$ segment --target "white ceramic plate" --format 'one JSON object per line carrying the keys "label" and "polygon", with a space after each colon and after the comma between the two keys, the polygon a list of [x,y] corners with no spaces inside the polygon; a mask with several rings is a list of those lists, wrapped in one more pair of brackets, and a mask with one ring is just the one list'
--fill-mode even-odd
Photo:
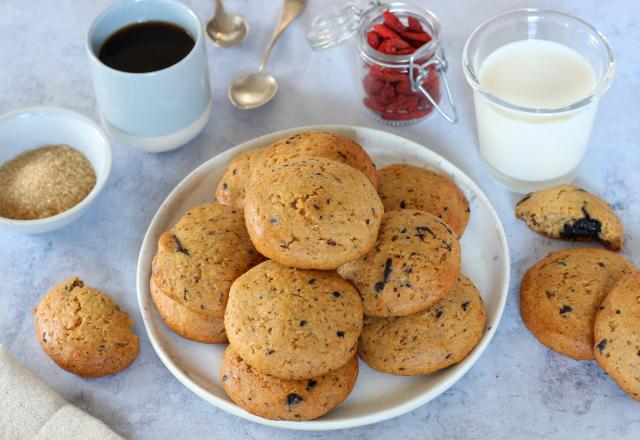
{"label": "white ceramic plate", "polygon": [[[500,320],[507,297],[509,280],[509,253],[504,231],[497,214],[486,197],[471,179],[445,159],[421,145],[395,135],[374,129],[346,126],[314,126],[281,131],[248,141],[211,159],[193,171],[174,189],[161,206],[150,224],[141,249],[137,271],[137,285],[138,297],[145,326],[152,344],[159,357],[176,378],[197,395],[223,410],[251,421],[280,428],[307,430],[341,429],[374,423],[401,415],[433,399],[445,391],[463,376],[477,360],[492,339]],[[488,314],[487,330],[478,346],[463,362],[432,375],[411,377],[399,377],[375,372],[360,361],[360,375],[352,393],[346,401],[318,420],[297,422],[267,420],[250,414],[234,404],[225,394],[219,378],[219,364],[225,346],[207,345],[189,341],[174,334],[164,325],[153,304],[149,291],[150,268],[159,235],[174,225],[187,210],[196,205],[212,201],[217,183],[230,159],[240,151],[267,145],[280,138],[311,129],[332,131],[350,137],[364,146],[378,167],[401,161],[434,169],[451,176],[464,192],[470,202],[471,212],[470,222],[461,241],[463,271],[477,286],[485,302]]]}

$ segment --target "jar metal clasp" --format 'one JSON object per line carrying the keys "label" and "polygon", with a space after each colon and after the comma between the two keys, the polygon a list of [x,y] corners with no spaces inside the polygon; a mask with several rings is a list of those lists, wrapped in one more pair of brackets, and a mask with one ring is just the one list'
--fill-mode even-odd
{"label": "jar metal clasp", "polygon": [[[448,67],[448,63],[442,50],[438,48],[433,56],[424,63],[419,63],[415,61],[421,58],[425,58],[426,53],[424,45],[423,47],[410,56],[409,65],[409,75],[411,88],[415,92],[421,92],[444,119],[451,123],[457,123],[459,119],[459,115],[446,77],[446,71]],[[451,115],[447,114],[426,89],[423,84],[428,75],[432,75],[435,71],[442,79],[447,98],[451,111]]]}

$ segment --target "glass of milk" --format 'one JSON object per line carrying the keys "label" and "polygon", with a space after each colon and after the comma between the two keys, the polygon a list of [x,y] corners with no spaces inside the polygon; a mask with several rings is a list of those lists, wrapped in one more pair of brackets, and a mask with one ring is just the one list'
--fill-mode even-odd
{"label": "glass of milk", "polygon": [[511,190],[523,193],[570,181],[574,178],[584,156],[600,98],[610,86],[615,70],[614,53],[603,35],[589,24],[575,17],[559,12],[535,9],[523,9],[505,13],[483,23],[468,37],[463,54],[463,68],[468,82],[473,87],[479,148],[481,156],[493,177],[501,184]]}

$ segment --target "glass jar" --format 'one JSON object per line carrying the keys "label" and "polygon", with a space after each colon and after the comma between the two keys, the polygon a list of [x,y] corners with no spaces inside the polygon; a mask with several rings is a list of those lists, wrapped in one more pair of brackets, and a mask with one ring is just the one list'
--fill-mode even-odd
{"label": "glass jar", "polygon": [[[343,42],[355,35],[357,36],[360,91],[361,101],[366,110],[378,121],[395,126],[406,125],[424,120],[432,114],[434,109],[451,123],[457,122],[458,116],[446,78],[447,62],[441,46],[441,30],[439,22],[433,13],[419,7],[400,2],[386,4],[378,1],[371,1],[367,9],[359,8],[355,2],[348,2],[339,7],[326,10],[314,19],[308,37],[311,47],[317,50],[327,49]],[[383,13],[388,10],[404,21],[410,16],[418,20],[432,39],[410,54],[392,55],[381,52],[369,44],[367,34],[373,26],[383,22]],[[443,94],[447,97],[451,110],[451,115],[447,114],[440,105]]]}

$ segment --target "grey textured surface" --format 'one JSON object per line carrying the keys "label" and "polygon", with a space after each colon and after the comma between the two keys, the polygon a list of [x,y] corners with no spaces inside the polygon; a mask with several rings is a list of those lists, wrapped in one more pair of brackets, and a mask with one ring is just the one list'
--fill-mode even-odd
{"label": "grey textured surface", "polygon": [[[155,354],[145,334],[136,301],[135,284],[136,261],[144,233],[154,213],[169,191],[197,165],[235,144],[270,131],[307,124],[338,123],[384,128],[369,118],[358,103],[354,47],[351,43],[324,53],[313,53],[303,39],[311,14],[330,2],[313,0],[305,16],[285,34],[273,54],[270,69],[280,80],[281,90],[274,103],[249,113],[233,109],[226,99],[226,87],[233,75],[255,68],[278,13],[279,2],[228,1],[228,9],[244,13],[252,26],[250,37],[237,49],[221,49],[210,46],[208,51],[214,99],[213,116],[202,135],[178,151],[158,155],[144,154],[114,143],[113,173],[104,191],[90,211],[77,222],[57,232],[38,236],[23,236],[0,230],[0,340],[17,358],[73,403],[106,422],[118,433],[131,439],[204,438],[236,439],[241,438],[293,439],[318,438],[549,438],[636,438],[640,429],[640,405],[625,395],[593,362],[579,362],[559,356],[540,345],[525,329],[518,314],[518,282],[528,267],[547,252],[567,245],[537,236],[515,220],[512,211],[517,198],[492,182],[480,163],[476,148],[471,94],[461,74],[460,57],[465,38],[477,24],[495,14],[515,7],[542,6],[572,12],[597,25],[610,40],[618,56],[617,77],[600,107],[586,159],[576,182],[603,195],[616,208],[626,227],[624,254],[640,264],[640,198],[640,155],[637,138],[640,128],[636,105],[640,100],[640,23],[637,1],[602,2],[597,0],[549,1],[493,0],[414,1],[435,11],[443,23],[445,46],[451,63],[450,76],[463,119],[454,127],[437,118],[408,128],[386,129],[429,146],[465,171],[482,187],[496,207],[507,230],[512,256],[512,284],[507,307],[494,341],[471,371],[448,392],[410,414],[374,426],[323,434],[278,431],[235,418],[202,401],[174,379]],[[98,119],[83,44],[91,20],[109,1],[36,1],[0,0],[0,112],[38,104],[68,107]],[[139,359],[127,371],[105,378],[84,381],[57,368],[42,352],[33,334],[32,308],[49,288],[72,274],[78,274],[87,282],[113,295],[131,314],[143,342]],[[212,1],[192,0],[187,2],[204,18],[212,14]]]}

